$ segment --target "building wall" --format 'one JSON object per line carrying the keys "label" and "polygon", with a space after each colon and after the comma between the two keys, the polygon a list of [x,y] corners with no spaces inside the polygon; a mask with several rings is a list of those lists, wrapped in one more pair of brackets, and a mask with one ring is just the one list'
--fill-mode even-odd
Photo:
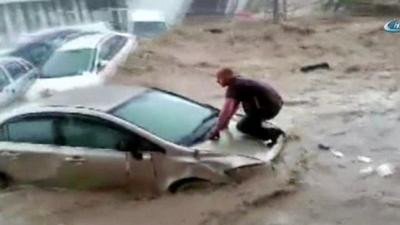
{"label": "building wall", "polygon": [[78,0],[45,0],[41,1],[0,1],[0,46],[4,46],[16,39],[21,34],[36,31],[41,29],[66,25],[70,25],[79,23],[88,22],[92,20],[86,4],[84,1]]}
{"label": "building wall", "polygon": [[[110,23],[114,29],[124,30],[127,22],[128,13],[136,9],[148,9],[159,10],[164,13],[168,23],[172,25],[180,22],[191,9],[193,1],[204,2],[210,2],[205,5],[215,5],[213,10],[221,14],[229,14],[246,7],[248,1],[262,1],[264,0],[0,0],[0,47],[7,45],[19,35],[24,33],[36,31],[41,29],[55,27],[59,26],[101,21]],[[211,4],[214,2],[218,4]]]}

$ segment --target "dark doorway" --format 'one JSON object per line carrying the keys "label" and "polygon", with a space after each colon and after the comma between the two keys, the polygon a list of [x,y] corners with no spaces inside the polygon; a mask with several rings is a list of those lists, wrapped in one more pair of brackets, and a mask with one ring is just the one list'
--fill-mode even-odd
{"label": "dark doorway", "polygon": [[193,0],[193,1],[188,14],[191,15],[218,15],[225,14],[226,8],[228,4],[229,0]]}

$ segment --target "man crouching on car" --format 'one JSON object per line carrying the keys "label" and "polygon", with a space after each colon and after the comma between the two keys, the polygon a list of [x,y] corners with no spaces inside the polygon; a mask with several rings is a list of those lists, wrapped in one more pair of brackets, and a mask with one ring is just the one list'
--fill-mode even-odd
{"label": "man crouching on car", "polygon": [[224,106],[220,113],[217,125],[215,127],[210,134],[209,138],[215,140],[219,139],[221,131],[227,128],[230,120],[239,108],[241,102],[246,115],[243,117],[237,125],[237,129],[242,132],[251,136],[265,140],[271,140],[274,144],[279,136],[285,132],[275,129],[267,129],[262,126],[262,123],[267,120],[270,120],[277,116],[281,109],[283,104],[282,97],[273,87],[268,84],[253,80],[243,78],[237,75],[229,68],[223,68],[216,73],[217,82],[223,87],[227,87]]}

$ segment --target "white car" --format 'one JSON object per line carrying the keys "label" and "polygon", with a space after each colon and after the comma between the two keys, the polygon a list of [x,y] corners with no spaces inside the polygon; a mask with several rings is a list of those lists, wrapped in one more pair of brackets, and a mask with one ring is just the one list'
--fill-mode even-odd
{"label": "white car", "polygon": [[127,34],[117,33],[96,33],[86,35],[72,40],[66,43],[55,51],[42,68],[39,77],[33,85],[26,95],[27,100],[32,100],[43,97],[47,97],[57,92],[67,91],[72,89],[100,85],[104,83],[106,79],[112,76],[117,72],[118,66],[124,63],[132,50],[137,47],[136,37]]}
{"label": "white car", "polygon": [[143,38],[151,38],[156,37],[164,33],[168,30],[168,26],[165,18],[161,11],[153,10],[136,10],[129,14],[128,23],[128,32],[138,37]]}
{"label": "white car", "polygon": [[18,98],[24,95],[25,93],[33,83],[38,75],[38,70],[30,63],[23,59],[19,58],[1,58],[0,61],[0,107],[3,107],[13,102]]}

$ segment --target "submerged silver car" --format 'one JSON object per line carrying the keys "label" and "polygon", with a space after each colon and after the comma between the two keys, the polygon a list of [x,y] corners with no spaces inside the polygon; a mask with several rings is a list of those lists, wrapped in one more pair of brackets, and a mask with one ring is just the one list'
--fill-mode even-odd
{"label": "submerged silver car", "polygon": [[32,64],[21,58],[0,58],[0,107],[3,107],[11,103],[17,99],[17,98],[22,97],[31,86],[34,82],[38,75],[38,71]]}
{"label": "submerged silver car", "polygon": [[221,184],[230,182],[240,175],[240,168],[253,168],[264,165],[267,161],[251,156],[240,155],[234,149],[244,147],[269,153],[269,161],[278,155],[278,151],[272,152],[258,141],[247,138],[240,134],[233,132],[230,142],[223,138],[218,142],[211,142],[206,139],[207,134],[217,121],[218,113],[217,109],[159,89],[140,87],[100,86],[63,93],[41,101],[17,108],[0,117],[0,180],[3,187],[13,183],[19,184],[23,183],[78,188],[125,187],[136,190],[150,192],[170,191],[174,192],[193,184]]}

